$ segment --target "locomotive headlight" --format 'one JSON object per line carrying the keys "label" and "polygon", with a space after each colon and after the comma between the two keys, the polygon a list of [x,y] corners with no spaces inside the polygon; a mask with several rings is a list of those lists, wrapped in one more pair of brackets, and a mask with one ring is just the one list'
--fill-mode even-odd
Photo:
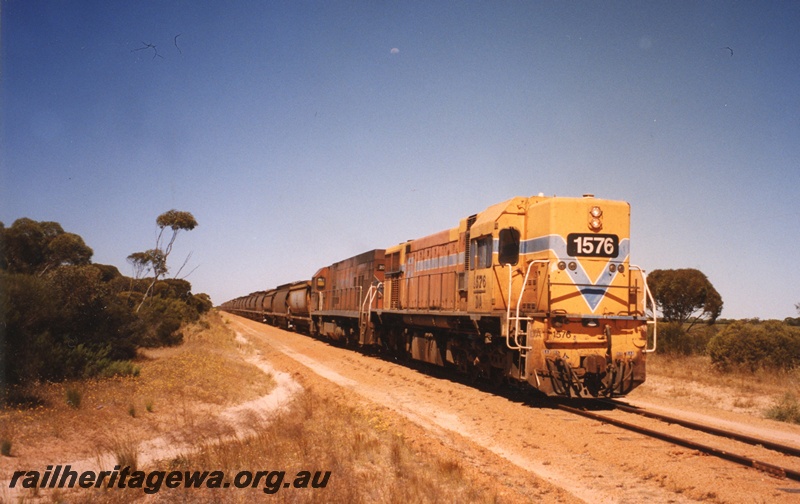
{"label": "locomotive headlight", "polygon": [[609,271],[612,273],[616,272],[617,268],[615,264],[614,265],[613,263],[609,265]]}
{"label": "locomotive headlight", "polygon": [[618,268],[619,273],[621,273],[621,274],[625,272],[625,266],[621,264]]}
{"label": "locomotive headlight", "polygon": [[575,271],[577,267],[577,264],[574,262],[570,262],[568,265],[569,270],[571,271]]}
{"label": "locomotive headlight", "polygon": [[588,213],[590,214],[589,225],[590,229],[594,231],[598,231],[602,229],[602,219],[603,213],[602,209],[598,206],[593,206]]}
{"label": "locomotive headlight", "polygon": [[564,270],[566,269],[566,263],[563,261],[559,261],[557,265],[558,269],[563,271]]}

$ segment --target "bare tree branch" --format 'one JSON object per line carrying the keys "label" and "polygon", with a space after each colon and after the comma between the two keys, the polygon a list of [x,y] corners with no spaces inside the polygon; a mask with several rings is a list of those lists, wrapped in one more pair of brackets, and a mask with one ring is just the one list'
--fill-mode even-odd
{"label": "bare tree branch", "polygon": [[183,263],[173,277],[178,278],[182,270],[186,265],[190,259],[193,253],[194,252],[189,252],[189,253],[186,257]]}

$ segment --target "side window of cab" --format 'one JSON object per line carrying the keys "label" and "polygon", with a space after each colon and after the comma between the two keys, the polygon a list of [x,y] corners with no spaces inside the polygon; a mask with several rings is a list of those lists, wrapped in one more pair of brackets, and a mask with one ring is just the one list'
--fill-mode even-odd
{"label": "side window of cab", "polygon": [[505,228],[500,231],[499,236],[499,262],[501,265],[505,265],[509,264],[513,266],[517,265],[519,260],[520,246],[520,234],[519,230],[512,228]]}
{"label": "side window of cab", "polygon": [[483,269],[491,267],[492,263],[493,239],[491,235],[472,240],[471,245],[472,259],[470,264],[472,269]]}

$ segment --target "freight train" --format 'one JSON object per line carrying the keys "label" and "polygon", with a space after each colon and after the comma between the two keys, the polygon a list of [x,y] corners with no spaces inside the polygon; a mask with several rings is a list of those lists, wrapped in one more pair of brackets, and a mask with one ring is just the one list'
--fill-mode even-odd
{"label": "freight train", "polygon": [[[350,345],[377,348],[400,359],[412,359],[458,370],[474,378],[533,387],[546,395],[579,398],[622,396],[646,381],[646,354],[656,349],[655,306],[642,269],[630,263],[630,206],[626,202],[602,199],[589,195],[577,198],[539,196],[515,197],[460,220],[456,227],[386,248],[372,250],[320,268],[309,280],[291,283],[233,299],[220,306],[224,311]],[[648,338],[648,325],[654,326]]]}

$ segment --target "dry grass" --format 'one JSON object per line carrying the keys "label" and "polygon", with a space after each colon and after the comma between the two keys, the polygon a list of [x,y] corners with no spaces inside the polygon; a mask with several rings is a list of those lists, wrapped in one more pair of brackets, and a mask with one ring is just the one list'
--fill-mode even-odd
{"label": "dry grass", "polygon": [[0,439],[9,442],[15,460],[0,461],[0,479],[8,478],[12,469],[10,462],[19,467],[35,467],[38,460],[49,464],[74,460],[90,459],[103,451],[119,452],[121,446],[133,440],[149,439],[168,432],[184,437],[196,435],[208,408],[240,403],[267,394],[274,386],[272,379],[253,366],[243,361],[232,331],[224,325],[215,312],[199,323],[184,329],[185,343],[178,347],[145,351],[137,361],[142,371],[135,377],[118,377],[58,383],[40,383],[23,390],[15,390],[12,395],[16,400],[0,411]]}
{"label": "dry grass", "polygon": [[[220,470],[230,482],[239,471],[286,471],[282,479],[264,479],[255,488],[185,489],[162,489],[158,496],[158,501],[179,502],[250,502],[268,497],[279,502],[307,503],[316,502],[347,503],[449,503],[453,502],[480,503],[501,501],[493,489],[480,482],[458,460],[416,447],[401,434],[390,414],[378,407],[366,406],[344,396],[330,397],[306,389],[296,396],[289,408],[282,410],[258,429],[258,434],[249,437],[216,441],[208,438],[194,451],[160,463],[154,470],[171,471]],[[130,502],[142,496],[142,490],[96,491],[83,496],[94,502]],[[311,479],[306,488],[293,488],[300,471],[310,471]],[[312,481],[324,482],[324,487],[312,488]]]}
{"label": "dry grass", "polygon": [[[454,453],[434,440],[409,440],[404,433],[408,423],[382,407],[361,402],[351,394],[334,386],[320,393],[307,389],[296,395],[289,406],[275,413],[271,419],[252,425],[255,435],[243,437],[212,416],[230,404],[243,402],[265,394],[273,384],[263,373],[242,362],[242,351],[250,351],[214,313],[206,324],[185,331],[186,339],[181,347],[149,351],[137,364],[141,366],[140,376],[55,384],[41,384],[23,393],[38,399],[0,413],[0,438],[13,443],[14,467],[0,464],[0,479],[10,477],[10,471],[20,467],[40,468],[73,460],[112,458],[114,464],[145,470],[224,471],[229,480],[240,471],[286,471],[284,482],[293,483],[299,471],[307,471],[321,483],[327,471],[331,471],[324,488],[286,488],[279,484],[273,496],[264,492],[266,479],[257,488],[193,489],[163,489],[150,497],[140,489],[97,489],[30,491],[17,497],[54,502],[129,502],[142,500],[208,502],[246,502],[267,497],[280,502],[497,502],[505,499],[490,478],[463,464]],[[158,436],[179,442],[191,439],[193,448],[174,458],[151,464],[142,462],[142,444]],[[68,406],[64,395],[69,388],[82,396],[79,410]]]}
{"label": "dry grass", "polygon": [[800,369],[789,371],[772,371],[763,369],[753,372],[742,370],[727,372],[718,371],[712,366],[709,358],[705,356],[674,356],[658,355],[648,356],[648,382],[660,381],[669,384],[662,393],[670,397],[684,399],[688,401],[765,417],[769,408],[783,400],[786,395],[800,396]]}

